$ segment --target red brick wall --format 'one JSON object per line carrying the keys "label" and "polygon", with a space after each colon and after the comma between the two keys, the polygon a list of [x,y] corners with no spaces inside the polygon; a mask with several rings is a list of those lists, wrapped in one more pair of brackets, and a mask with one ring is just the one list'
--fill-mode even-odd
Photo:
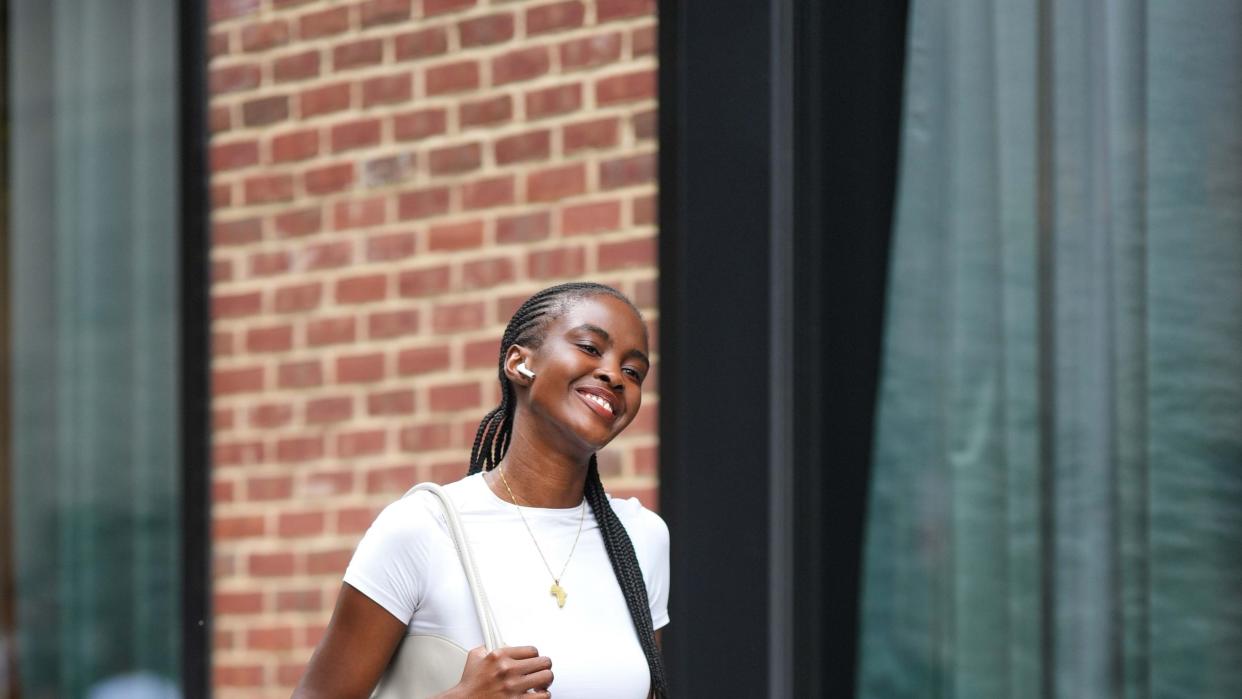
{"label": "red brick wall", "polygon": [[[349,554],[377,511],[418,480],[451,481],[463,474],[476,422],[496,401],[495,366],[499,334],[515,304],[541,287],[570,279],[594,279],[619,286],[655,321],[655,0],[500,1],[496,0],[212,0],[210,10],[213,235],[215,695],[287,697],[324,626]],[[652,380],[642,416],[600,459],[609,489],[655,502],[658,389]]]}

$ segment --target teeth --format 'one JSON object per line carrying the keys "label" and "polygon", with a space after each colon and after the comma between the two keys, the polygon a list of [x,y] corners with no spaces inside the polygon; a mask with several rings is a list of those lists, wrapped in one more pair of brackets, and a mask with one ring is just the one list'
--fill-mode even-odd
{"label": "teeth", "polygon": [[611,414],[613,411],[612,406],[604,399],[594,394],[584,393],[587,398],[592,400],[603,407],[609,410]]}

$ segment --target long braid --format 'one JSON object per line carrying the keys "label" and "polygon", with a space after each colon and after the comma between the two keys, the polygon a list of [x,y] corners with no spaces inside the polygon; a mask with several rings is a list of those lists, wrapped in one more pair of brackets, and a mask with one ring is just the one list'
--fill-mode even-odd
{"label": "long braid", "polygon": [[[472,448],[468,474],[491,470],[501,462],[510,444],[516,407],[514,389],[504,370],[504,358],[510,347],[516,343],[536,350],[542,342],[546,323],[560,313],[569,300],[599,295],[609,295],[625,302],[641,317],[631,301],[615,289],[595,283],[569,283],[548,288],[533,295],[521,305],[510,320],[501,339],[499,359],[500,404],[484,416],[478,428]],[[593,453],[590,459],[584,493],[600,528],[608,556],[630,612],[640,643],[649,666],[652,694],[658,699],[667,698],[667,686],[662,659],[655,639],[647,591],[631,539],[610,504],[599,477],[596,457]]]}

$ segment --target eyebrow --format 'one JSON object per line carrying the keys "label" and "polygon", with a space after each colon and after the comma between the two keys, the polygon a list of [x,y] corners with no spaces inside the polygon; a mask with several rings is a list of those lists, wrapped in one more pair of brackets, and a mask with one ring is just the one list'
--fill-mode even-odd
{"label": "eyebrow", "polygon": [[[589,323],[584,323],[570,330],[570,332],[586,331],[598,335],[606,342],[612,343],[611,337],[607,331],[596,325]],[[637,349],[632,349],[625,353],[625,357],[631,357],[639,359],[648,365],[649,367],[651,363],[646,354]]]}

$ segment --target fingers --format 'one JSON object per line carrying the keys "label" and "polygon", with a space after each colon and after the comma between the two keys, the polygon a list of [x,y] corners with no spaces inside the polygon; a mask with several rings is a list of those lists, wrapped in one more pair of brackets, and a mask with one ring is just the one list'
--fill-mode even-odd
{"label": "fingers", "polygon": [[530,646],[513,646],[498,648],[495,652],[514,659],[515,660],[523,660],[537,657],[539,654],[537,648]]}

